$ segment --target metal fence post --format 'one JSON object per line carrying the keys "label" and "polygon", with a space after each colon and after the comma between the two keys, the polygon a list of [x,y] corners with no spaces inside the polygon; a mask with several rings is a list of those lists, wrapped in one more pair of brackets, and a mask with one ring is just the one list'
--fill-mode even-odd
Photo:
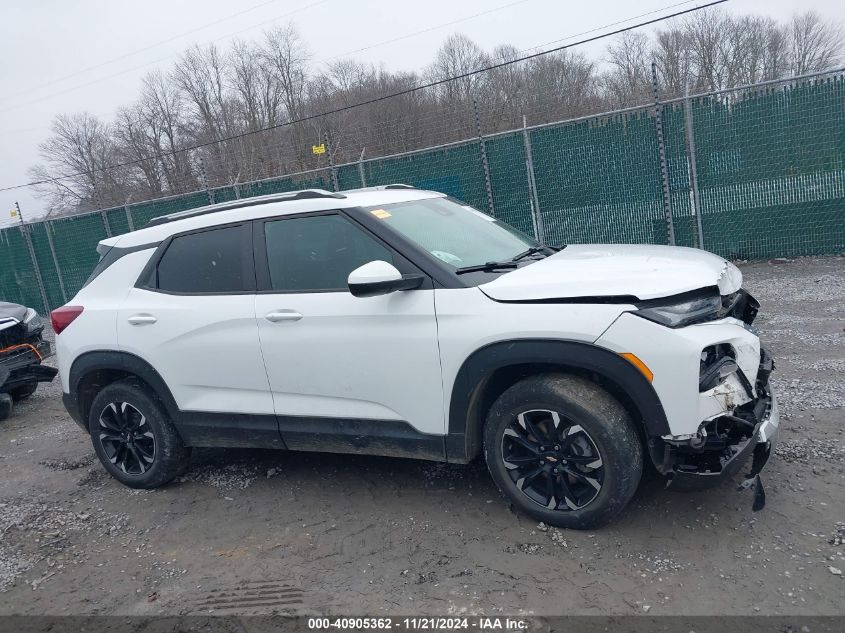
{"label": "metal fence post", "polygon": [[107,215],[105,210],[101,210],[100,213],[103,222],[107,237],[111,238],[113,236]]}
{"label": "metal fence post", "polygon": [[335,192],[339,191],[339,187],[338,183],[336,170],[334,164],[332,149],[329,140],[327,131],[324,135],[324,141],[326,149],[328,156],[333,189]]}
{"label": "metal fence post", "polygon": [[701,212],[701,204],[697,176],[696,149],[695,138],[693,124],[693,114],[689,96],[687,93],[684,100],[684,114],[689,176],[691,189],[693,210],[695,214],[698,246],[700,249],[704,249],[704,241]]}
{"label": "metal fence post", "polygon": [[19,203],[16,200],[15,207],[18,219],[20,223],[20,230],[25,240],[35,275],[45,313],[50,312],[50,306],[48,302],[44,284],[39,265],[35,253],[34,248],[28,228],[25,224],[23,218]]}
{"label": "metal fence post", "polygon": [[49,247],[56,272],[61,294],[64,302],[66,303],[68,299],[63,279],[63,274],[58,259],[54,244],[52,221],[48,221],[44,223]]}
{"label": "metal fence post", "polygon": [[668,168],[664,140],[662,118],[662,104],[659,98],[656,63],[652,62],[651,68],[652,72],[653,91],[655,102],[655,125],[657,137],[659,161],[661,176],[662,192],[664,212],[667,228],[668,243],[673,246],[676,244],[673,219]]}
{"label": "metal fence post", "polygon": [[476,99],[473,98],[473,103],[477,135],[480,143],[480,147],[482,166],[484,175],[486,192],[490,214],[494,217],[496,216],[492,190],[491,180],[488,160],[484,138],[482,134],[480,120],[479,112]]}
{"label": "metal fence post", "polygon": [[39,265],[35,253],[28,225],[21,224],[21,231],[23,232],[35,274],[37,283],[44,308],[44,314],[50,313],[51,307],[48,301],[44,284]]}
{"label": "metal fence post", "polygon": [[523,133],[524,149],[526,157],[526,165],[530,198],[531,211],[535,234],[535,238],[542,244],[545,244],[545,231],[544,224],[539,204],[538,194],[536,186],[533,158],[533,152],[527,127],[527,120],[525,115],[523,115]]}
{"label": "metal fence post", "polygon": [[367,186],[366,182],[365,173],[363,165],[364,156],[365,152],[365,148],[362,148],[358,163],[358,167],[359,175],[362,188]]}
{"label": "metal fence post", "polygon": [[130,232],[135,230],[134,222],[129,205],[127,203],[124,208],[127,220],[128,226]]}

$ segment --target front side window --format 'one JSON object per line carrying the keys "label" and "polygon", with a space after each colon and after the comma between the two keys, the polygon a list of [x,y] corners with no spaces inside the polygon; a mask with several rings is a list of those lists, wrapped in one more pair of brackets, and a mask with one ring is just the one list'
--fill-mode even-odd
{"label": "front side window", "polygon": [[457,269],[497,261],[505,261],[538,245],[535,240],[479,211],[446,198],[431,198],[366,208],[366,211],[447,264]]}
{"label": "front side window", "polygon": [[270,221],[265,223],[265,236],[271,288],[279,292],[343,291],[348,289],[347,280],[350,273],[361,265],[377,260],[393,263],[393,257],[390,251],[362,229],[343,216],[337,215],[323,215]]}
{"label": "front side window", "polygon": [[157,288],[162,291],[179,293],[206,294],[237,292],[247,290],[254,284],[248,283],[246,265],[253,255],[244,248],[244,226],[236,226],[216,229],[180,236],[173,238],[157,265]]}

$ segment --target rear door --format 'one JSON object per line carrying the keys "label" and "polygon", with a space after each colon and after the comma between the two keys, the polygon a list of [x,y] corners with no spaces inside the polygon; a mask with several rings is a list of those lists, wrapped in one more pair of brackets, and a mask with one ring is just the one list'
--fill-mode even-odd
{"label": "rear door", "polygon": [[262,361],[254,310],[255,286],[251,226],[249,222],[197,231],[172,237],[159,248],[136,286],[131,291],[118,316],[118,343],[121,350],[140,356],[155,368],[169,387],[181,412],[180,429],[188,442],[200,445],[275,446],[280,444],[267,377]]}
{"label": "rear door", "polygon": [[256,300],[256,314],[262,350],[282,437],[290,448],[391,454],[432,453],[442,457],[444,426],[443,401],[433,288],[429,279],[422,289],[358,299],[348,291],[347,278],[352,270],[375,259],[391,262],[403,273],[421,272],[364,228],[339,212],[273,219],[255,224],[256,268],[259,290]]}

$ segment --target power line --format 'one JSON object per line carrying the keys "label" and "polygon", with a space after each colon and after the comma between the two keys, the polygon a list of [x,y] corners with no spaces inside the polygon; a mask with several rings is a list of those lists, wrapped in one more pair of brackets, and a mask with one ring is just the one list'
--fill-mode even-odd
{"label": "power line", "polygon": [[303,122],[316,119],[412,93],[521,62],[644,27],[700,10],[727,2],[729,0],[714,0],[708,3],[642,22],[543,51],[501,62],[446,78],[432,81],[400,91],[347,106],[303,117],[257,130],[242,133],[159,154],[142,160],[133,160],[104,167],[22,184],[0,188],[0,192],[48,183],[134,165],[154,157],[160,159],[180,153],[203,148],[224,142],[246,137]]}
{"label": "power line", "polygon": [[[532,47],[519,51],[522,53],[544,47],[553,44],[596,32],[596,31],[618,25],[670,9],[696,2],[699,0],[684,0],[684,1],[647,12],[599,27],[582,32]],[[697,8],[705,8],[710,5],[705,5]],[[668,19],[675,16],[667,16]]]}
{"label": "power line", "polygon": [[79,70],[69,74],[55,78],[48,82],[21,92],[17,96],[29,94],[50,86],[55,83],[67,80],[88,72],[111,64],[174,41],[221,23],[240,16],[270,4],[277,2],[279,0],[267,0],[259,4],[200,26],[178,34],[167,39],[162,40],[139,49],[134,50],[119,56],[85,68]]}
{"label": "power line", "polygon": [[[318,60],[316,63],[319,63],[355,54],[373,49],[384,45],[393,43],[460,23],[486,15],[527,2],[529,0],[519,0],[503,5],[462,18],[423,29],[401,36],[390,39],[357,49]],[[696,0],[687,0],[691,2]]]}
{"label": "power line", "polygon": [[[527,2],[530,0],[518,0],[497,7],[455,20],[430,27],[398,37],[383,41],[369,46],[324,58],[316,61],[317,64],[327,61],[369,50],[385,45],[408,39],[412,37],[467,21]],[[0,110],[0,114],[6,112],[62,94],[82,88],[157,63],[173,57],[172,55],[150,62],[103,77],[96,79],[84,84],[68,88],[63,91],[39,98],[34,101],[26,102],[22,104],[16,104],[8,108]],[[225,20],[231,18],[253,9],[249,9],[217,21],[175,37],[150,46],[103,63],[96,66],[89,67],[78,72],[55,80],[60,81],[109,64],[115,61],[134,55],[135,53],[145,51],[183,36]],[[266,24],[268,22],[264,22],[212,41],[216,41]],[[0,137],[19,132],[16,130],[8,130],[6,131],[0,131]],[[303,7],[300,10],[306,9],[329,0],[323,0],[319,2]],[[50,128],[46,125],[38,128],[32,128],[28,131],[33,131]],[[271,0],[253,8],[257,8],[278,0]],[[48,85],[44,83],[41,87],[27,91],[30,93]],[[643,16],[635,16],[624,21],[629,21]],[[686,0],[684,4],[698,0]],[[577,34],[566,38],[576,37],[582,34]],[[670,8],[678,5],[672,5],[663,9]],[[660,11],[659,9],[650,13],[654,13]],[[275,18],[271,21],[274,21],[281,18]],[[532,47],[537,48],[543,45]],[[1,101],[0,105],[4,105]]]}
{"label": "power line", "polygon": [[[337,58],[343,57],[407,39],[422,34],[450,26],[521,4],[530,0],[519,0],[462,18],[430,27],[392,39],[383,41],[369,46],[324,58],[316,61],[317,64]],[[685,0],[680,2],[637,15],[631,17],[574,34],[555,40],[520,50],[519,54],[539,49],[552,44],[569,40],[614,26],[680,6],[690,4],[700,0]],[[152,64],[169,59],[172,55],[165,58],[136,67],[119,73],[95,80],[90,83],[68,89],[63,92],[69,92],[104,80]],[[40,127],[26,130],[10,130],[0,131],[0,137],[25,131],[36,131],[50,128],[45,125]],[[20,104],[6,110],[0,110],[0,113],[8,111],[28,104]],[[240,33],[246,30],[250,30],[267,22],[247,28],[234,34]],[[301,8],[303,10],[321,3],[318,2]],[[230,36],[224,36],[220,39]]]}
{"label": "power line", "polygon": [[[179,54],[175,53],[143,64],[95,79],[91,81],[21,103],[17,103],[8,107],[3,108],[0,113],[8,112],[64,94],[78,90],[101,82],[116,77],[165,61]],[[214,42],[231,37],[239,34],[279,20],[297,13],[328,2],[330,0],[319,0],[314,2],[270,19],[223,36],[210,40],[210,42]]]}

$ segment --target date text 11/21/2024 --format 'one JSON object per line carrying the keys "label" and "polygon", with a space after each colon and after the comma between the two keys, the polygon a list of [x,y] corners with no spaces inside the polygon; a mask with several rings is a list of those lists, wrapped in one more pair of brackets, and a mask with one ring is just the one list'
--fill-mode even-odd
{"label": "date text 11/21/2024", "polygon": [[354,630],[368,629],[381,630],[395,629],[416,630],[494,630],[523,631],[527,629],[528,624],[524,619],[503,617],[479,617],[475,618],[459,617],[408,617],[402,618],[380,617],[339,617],[335,618],[308,618],[307,625],[309,630],[349,629]]}

